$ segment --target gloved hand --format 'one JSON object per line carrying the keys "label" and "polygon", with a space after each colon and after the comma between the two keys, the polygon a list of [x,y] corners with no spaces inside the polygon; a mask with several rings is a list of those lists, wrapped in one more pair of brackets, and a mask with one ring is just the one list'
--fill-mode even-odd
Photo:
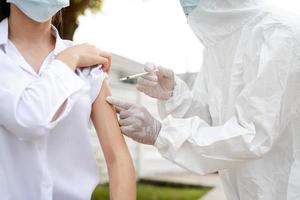
{"label": "gloved hand", "polygon": [[[157,68],[152,64],[148,63],[145,68],[144,70],[147,72],[151,72],[151,73],[138,78],[137,83],[137,89],[142,92],[151,97],[156,98],[162,100],[167,100],[172,96],[175,85],[175,78],[174,73],[172,70],[161,67]],[[158,70],[159,71],[155,72],[156,68]]]}
{"label": "gloved hand", "polygon": [[127,136],[140,143],[151,145],[155,145],[154,144],[159,134],[161,127],[161,123],[152,116],[145,107],[136,104],[128,103],[116,98],[112,97],[107,97],[107,101],[112,105],[114,105],[116,109],[119,114],[119,122],[120,128],[122,133]]}

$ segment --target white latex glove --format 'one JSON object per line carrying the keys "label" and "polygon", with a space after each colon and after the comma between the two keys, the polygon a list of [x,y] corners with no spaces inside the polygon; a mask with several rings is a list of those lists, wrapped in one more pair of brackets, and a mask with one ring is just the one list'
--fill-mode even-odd
{"label": "white latex glove", "polygon": [[[151,97],[156,98],[162,100],[167,100],[172,96],[175,85],[175,81],[174,72],[171,70],[166,68],[160,67],[155,67],[153,64],[147,63],[145,69],[143,69],[147,72],[151,72],[151,73],[138,78],[137,83],[137,89],[142,92]],[[155,72],[156,68],[159,71]]]}
{"label": "white latex glove", "polygon": [[128,103],[114,97],[107,97],[106,99],[110,104],[114,106],[119,114],[119,122],[120,128],[122,133],[127,136],[140,143],[151,145],[155,143],[161,128],[161,123],[152,116],[145,107],[137,104]]}

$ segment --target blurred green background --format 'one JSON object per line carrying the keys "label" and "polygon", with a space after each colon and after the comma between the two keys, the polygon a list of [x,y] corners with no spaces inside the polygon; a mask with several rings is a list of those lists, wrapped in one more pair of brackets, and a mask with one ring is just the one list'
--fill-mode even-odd
{"label": "blurred green background", "polygon": [[[166,185],[156,185],[144,183],[138,183],[137,192],[137,200],[198,200],[207,193],[210,189],[208,188],[182,187],[174,187]],[[92,200],[109,200],[109,189],[108,185],[101,185],[103,186],[98,186],[95,190],[92,197]]]}

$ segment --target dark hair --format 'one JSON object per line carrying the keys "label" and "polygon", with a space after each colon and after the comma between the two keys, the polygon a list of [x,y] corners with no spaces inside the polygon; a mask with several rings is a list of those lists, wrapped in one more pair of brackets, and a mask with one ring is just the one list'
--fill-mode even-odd
{"label": "dark hair", "polygon": [[10,4],[8,3],[4,0],[0,0],[1,4],[0,2],[0,21],[1,21],[6,18],[9,17],[10,13]]}
{"label": "dark hair", "polygon": [[63,36],[63,13],[61,9],[52,19],[52,23],[58,30],[61,36],[62,34]]}

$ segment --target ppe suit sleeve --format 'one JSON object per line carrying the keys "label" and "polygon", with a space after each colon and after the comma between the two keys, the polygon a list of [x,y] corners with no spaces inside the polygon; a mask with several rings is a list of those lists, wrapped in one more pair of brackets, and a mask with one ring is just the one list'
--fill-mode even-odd
{"label": "ppe suit sleeve", "polygon": [[[74,93],[81,89],[84,83],[71,69],[62,62],[55,59],[39,78],[29,84],[14,90],[10,88],[10,89],[1,88],[0,93],[0,102],[1,100],[0,109],[1,113],[6,113],[0,115],[0,122],[2,126],[22,140],[35,140],[49,133],[49,130],[53,129],[59,121],[67,115],[72,106],[72,99],[68,98]],[[58,110],[64,103],[65,106],[63,111],[57,119],[53,121],[53,118]]]}
{"label": "ppe suit sleeve", "polygon": [[241,162],[253,159],[258,159],[271,150],[273,144],[283,133],[282,129],[285,120],[281,118],[281,109],[287,85],[287,80],[289,76],[289,71],[292,67],[297,65],[297,57],[294,52],[295,47],[295,43],[293,39],[285,38],[275,34],[262,47],[258,69],[257,73],[254,80],[248,83],[238,97],[235,103],[235,115],[221,126],[212,127],[202,119],[197,116],[185,119],[176,119],[170,116],[164,120],[160,133],[155,145],[163,156],[179,165],[197,173],[205,174],[232,167]]}
{"label": "ppe suit sleeve", "polygon": [[211,117],[208,109],[207,98],[207,88],[205,84],[205,73],[203,69],[197,76],[192,91],[189,88],[185,82],[179,78],[175,77],[176,84],[173,92],[173,96],[167,101],[158,100],[158,110],[159,114],[162,119],[166,118],[169,114],[176,118],[186,118],[194,116],[199,116],[209,124],[211,124]]}

